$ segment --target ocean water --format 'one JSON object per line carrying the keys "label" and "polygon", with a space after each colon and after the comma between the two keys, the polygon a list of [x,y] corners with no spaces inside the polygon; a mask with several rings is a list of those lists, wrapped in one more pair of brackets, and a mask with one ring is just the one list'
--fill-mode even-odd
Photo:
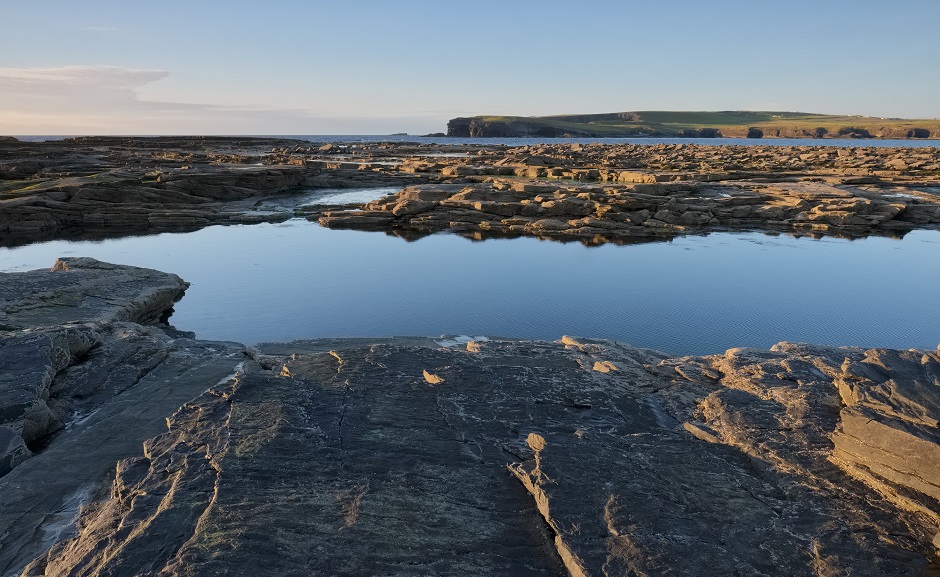
{"label": "ocean water", "polygon": [[191,233],[172,233],[98,241],[52,241],[0,251],[0,271],[17,271],[50,267],[58,256],[81,256],[174,272],[193,284],[170,320],[177,328],[196,332],[198,337],[252,343],[322,337],[456,334],[555,339],[565,334],[614,339],[675,354],[712,354],[737,346],[768,347],[782,340],[871,347],[936,348],[940,340],[940,231],[915,231],[900,239],[873,237],[859,240],[794,238],[753,233],[719,233],[640,245],[591,247],[526,238],[475,241],[442,233],[410,242],[382,233],[327,229],[296,218],[285,223],[205,228]]}
{"label": "ocean water", "polygon": [[[653,145],[660,144],[737,145],[806,146],[862,147],[902,147],[907,148],[930,147],[940,147],[940,140],[889,140],[867,139],[786,139],[772,138],[758,139],[736,138],[547,138],[543,137],[515,138],[432,137],[412,135],[240,135],[270,138],[292,138],[309,141],[313,143],[344,143],[348,144],[381,142],[444,145],[471,145],[490,146],[499,145],[514,146],[575,143],[586,144],[592,143]],[[69,136],[29,135],[16,136],[21,140],[33,142],[65,139]]]}

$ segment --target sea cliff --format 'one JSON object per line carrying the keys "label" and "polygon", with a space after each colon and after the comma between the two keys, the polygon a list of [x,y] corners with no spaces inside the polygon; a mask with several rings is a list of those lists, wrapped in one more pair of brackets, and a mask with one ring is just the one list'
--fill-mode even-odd
{"label": "sea cliff", "polygon": [[757,138],[819,139],[824,138],[859,139],[924,139],[940,137],[940,122],[936,119],[908,119],[829,115],[794,112],[731,111],[716,112],[640,111],[632,112],[531,117],[509,116],[487,116],[459,117],[450,120],[447,125],[447,135],[457,137],[553,137],[566,138],[589,137],[612,138],[663,137],[682,138]]}

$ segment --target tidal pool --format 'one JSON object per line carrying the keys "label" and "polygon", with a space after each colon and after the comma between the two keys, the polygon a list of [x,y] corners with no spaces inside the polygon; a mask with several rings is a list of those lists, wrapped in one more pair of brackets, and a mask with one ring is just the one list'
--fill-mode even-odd
{"label": "tidal pool", "polygon": [[564,334],[614,339],[675,354],[708,354],[739,346],[767,347],[784,340],[836,345],[935,348],[940,340],[940,231],[914,231],[901,240],[874,237],[860,240],[794,238],[753,233],[719,233],[641,245],[588,247],[526,238],[473,241],[453,235],[435,235],[411,242],[380,233],[326,229],[296,218],[283,223],[246,226],[216,226],[189,233],[173,233],[99,241],[52,241],[0,251],[0,271],[19,271],[51,266],[58,256],[88,256],[106,261],[174,272],[193,284],[170,320],[177,328],[196,332],[197,337],[253,343],[321,337],[464,334],[558,340]]}

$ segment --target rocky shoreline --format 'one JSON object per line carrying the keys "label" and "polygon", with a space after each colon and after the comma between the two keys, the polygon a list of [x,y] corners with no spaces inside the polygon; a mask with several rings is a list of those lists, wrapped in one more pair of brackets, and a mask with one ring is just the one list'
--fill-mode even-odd
{"label": "rocky shoreline", "polygon": [[365,169],[359,163],[324,167],[305,160],[319,150],[305,141],[284,139],[236,138],[123,138],[89,137],[36,143],[0,142],[0,246],[12,246],[56,238],[96,239],[133,234],[196,230],[214,224],[249,224],[284,221],[295,216],[290,212],[259,211],[255,208],[260,200],[308,189],[374,187],[426,182],[418,176]]}
{"label": "rocky shoreline", "polygon": [[0,275],[0,434],[0,575],[232,575],[251,567],[254,574],[547,575],[701,575],[703,568],[718,575],[933,575],[940,559],[940,355],[939,351],[871,349],[781,343],[769,350],[737,349],[705,357],[674,357],[609,341],[565,337],[558,341],[473,341],[458,345],[425,339],[327,340],[246,347],[237,344],[200,341],[165,324],[166,316],[187,285],[175,275],[76,258],[60,260],[52,270]]}
{"label": "rocky shoreline", "polygon": [[856,238],[871,235],[900,236],[911,229],[940,227],[940,150],[844,149],[817,147],[714,147],[690,145],[549,145],[501,151],[480,151],[474,160],[441,168],[442,174],[465,177],[447,183],[408,187],[394,196],[366,204],[363,208],[328,211],[317,217],[327,227],[398,231],[411,236],[446,231],[471,236],[528,236],[593,244],[634,242],[727,230],[771,231],[802,235]]}
{"label": "rocky shoreline", "polygon": [[[233,575],[250,566],[255,574],[548,575],[741,575],[937,575],[940,567],[940,352],[779,344],[769,350],[733,349],[719,355],[674,357],[616,342],[567,337],[555,342],[515,340],[329,339],[249,346],[201,340],[168,324],[173,305],[189,285],[176,275],[82,258],[62,258],[49,270],[0,274],[0,575]],[[0,247],[50,238],[100,238],[304,217],[326,226],[381,231],[410,238],[443,231],[468,236],[527,236],[588,244],[644,242],[721,230],[754,230],[818,236],[902,235],[915,228],[940,228],[940,148],[915,148],[556,144],[524,147],[369,143],[341,144],[278,139],[101,137],[36,144],[0,138]],[[395,187],[399,192],[364,205],[320,206],[276,202],[320,189]]]}
{"label": "rocky shoreline", "polygon": [[[869,235],[899,236],[915,228],[940,228],[940,148],[879,148],[875,147],[646,145],[558,144],[517,147],[493,145],[428,145],[409,143],[314,144],[300,140],[219,138],[110,138],[98,137],[39,143],[0,141],[0,246],[12,246],[54,238],[105,238],[118,235],[193,230],[209,225],[272,222],[303,216],[329,227],[379,230],[410,237],[444,231],[475,237],[525,235],[590,244],[636,242],[723,230],[773,231],[799,235],[859,237]],[[363,188],[401,186],[398,194],[361,206],[303,206],[281,211],[259,209],[266,200],[327,188]]]}

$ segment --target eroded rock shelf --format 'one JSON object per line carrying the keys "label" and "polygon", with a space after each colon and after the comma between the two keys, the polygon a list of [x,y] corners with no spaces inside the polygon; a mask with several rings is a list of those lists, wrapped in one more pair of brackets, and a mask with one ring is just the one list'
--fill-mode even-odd
{"label": "eroded rock shelf", "polygon": [[[663,575],[865,576],[938,575],[940,565],[940,352],[780,344],[769,350],[737,349],[705,357],[675,357],[614,342],[563,336],[558,342],[494,340],[436,342],[427,338],[321,340],[248,347],[235,343],[203,341],[166,323],[188,283],[173,274],[70,257],[48,270],[0,274],[0,575],[90,576],[257,575]],[[470,236],[521,235],[589,244],[640,242],[719,230],[759,230],[818,236],[902,235],[909,230],[940,226],[940,149],[932,148],[552,144],[527,147],[367,143],[350,145],[278,139],[202,138],[90,138],[42,144],[0,139],[0,244],[10,246],[47,238],[93,238],[305,217],[326,226],[378,230],[411,238],[444,231]],[[396,194],[362,205],[259,210],[313,188],[401,187]]]}
{"label": "eroded rock shelf", "polygon": [[[940,227],[940,148],[825,147],[821,146],[756,146],[553,144],[517,147],[494,145],[439,145],[404,143],[314,144],[299,140],[216,138],[98,138],[39,143],[0,142],[0,244],[15,245],[47,238],[101,238],[122,234],[196,229],[215,224],[251,224],[305,216],[326,226],[380,230],[411,237],[444,231],[472,236],[523,235],[596,244],[607,242],[638,242],[720,230],[769,230],[801,235],[859,237],[873,234],[899,236],[912,229]],[[360,188],[401,186],[399,194],[363,206],[303,207],[290,211],[257,210],[268,199],[326,187]]]}
{"label": "eroded rock shelf", "polygon": [[[422,339],[328,340],[266,345],[252,351],[232,343],[200,342],[154,322],[155,314],[115,320],[113,313],[157,286],[181,286],[173,275],[73,258],[50,270],[3,276],[4,286],[66,285],[64,274],[77,290],[107,269],[126,285],[107,307],[77,312],[65,323],[57,311],[46,326],[40,312],[2,333],[3,361],[14,351],[40,378],[30,387],[32,416],[44,411],[74,416],[44,443],[14,455],[0,481],[0,573],[7,575],[232,575],[248,567],[260,575],[363,574],[428,575],[701,575],[704,568],[715,575],[932,575],[936,570],[940,504],[940,354],[936,351],[842,348],[782,343],[768,350],[738,349],[707,357],[674,357],[609,341],[565,337],[558,341],[478,341],[446,347]],[[4,366],[3,395],[26,381]],[[24,431],[23,419],[5,420],[2,431]]]}

